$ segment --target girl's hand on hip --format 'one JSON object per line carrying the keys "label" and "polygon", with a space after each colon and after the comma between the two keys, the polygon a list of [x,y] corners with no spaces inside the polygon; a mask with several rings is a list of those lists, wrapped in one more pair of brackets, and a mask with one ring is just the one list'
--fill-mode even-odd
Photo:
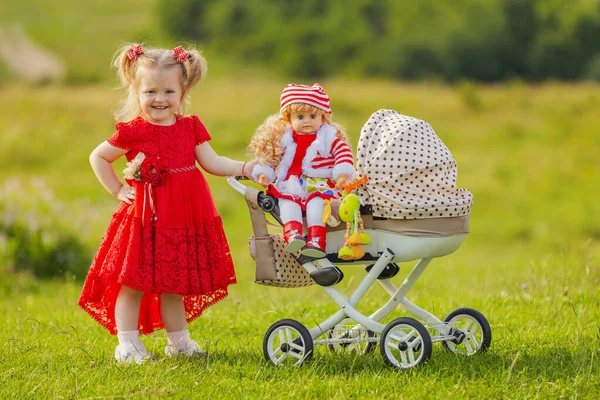
{"label": "girl's hand on hip", "polygon": [[115,196],[118,200],[122,201],[128,204],[132,204],[132,200],[136,199],[135,198],[135,189],[132,187],[128,185],[123,185],[119,190]]}

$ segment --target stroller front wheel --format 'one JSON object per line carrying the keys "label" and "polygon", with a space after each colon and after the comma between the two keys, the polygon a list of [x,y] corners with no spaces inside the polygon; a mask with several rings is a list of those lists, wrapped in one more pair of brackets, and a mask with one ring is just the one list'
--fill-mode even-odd
{"label": "stroller front wheel", "polygon": [[291,319],[283,319],[273,324],[268,330],[264,338],[263,345],[263,353],[266,360],[278,366],[299,366],[307,359],[312,357],[314,348],[312,338],[308,329],[298,321]]}
{"label": "stroller front wheel", "polygon": [[456,338],[453,340],[443,341],[443,346],[455,353],[469,356],[484,351],[491,345],[492,336],[490,324],[481,312],[471,308],[463,307],[455,310],[448,314],[444,321],[446,324],[451,326],[451,334]]}
{"label": "stroller front wheel", "polygon": [[387,325],[381,335],[380,342],[380,350],[386,364],[392,367],[396,367],[402,369],[409,369],[426,362],[430,358],[432,351],[432,344],[430,335],[424,325],[412,318],[407,317],[403,317],[394,320]]}

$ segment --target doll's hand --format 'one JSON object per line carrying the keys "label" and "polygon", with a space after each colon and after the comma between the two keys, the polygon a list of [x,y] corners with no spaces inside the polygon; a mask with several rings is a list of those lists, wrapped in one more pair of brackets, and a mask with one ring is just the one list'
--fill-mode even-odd
{"label": "doll's hand", "polygon": [[335,188],[338,190],[342,190],[345,185],[346,185],[348,178],[348,176],[344,174],[342,174],[337,177]]}
{"label": "doll's hand", "polygon": [[118,191],[115,196],[118,200],[122,201],[128,204],[132,204],[132,200],[136,199],[135,198],[135,189],[128,185],[123,185]]}
{"label": "doll's hand", "polygon": [[263,187],[267,187],[269,183],[269,179],[266,175],[262,174],[259,177],[259,184],[263,186]]}

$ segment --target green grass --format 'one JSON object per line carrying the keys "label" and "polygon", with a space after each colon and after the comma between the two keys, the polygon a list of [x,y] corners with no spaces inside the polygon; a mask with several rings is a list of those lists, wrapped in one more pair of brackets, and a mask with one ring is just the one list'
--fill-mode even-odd
{"label": "green grass", "polygon": [[[491,323],[494,339],[489,352],[468,359],[449,354],[437,344],[427,366],[403,373],[386,367],[378,351],[371,355],[335,354],[318,347],[313,360],[299,368],[285,370],[270,366],[262,357],[262,338],[268,327],[281,318],[294,318],[311,327],[336,311],[336,306],[320,288],[290,289],[267,288],[253,283],[253,265],[246,247],[251,230],[245,202],[228,187],[223,178],[208,177],[229,238],[239,282],[231,288],[230,296],[189,326],[194,338],[212,353],[206,361],[164,359],[165,334],[161,331],[144,339],[147,346],[159,356],[157,363],[138,366],[121,366],[112,361],[115,340],[76,307],[81,281],[40,281],[23,274],[2,276],[0,286],[2,327],[0,333],[0,398],[365,398],[599,398],[600,300],[600,207],[596,195],[600,174],[596,155],[600,154],[599,86],[565,84],[449,87],[378,82],[323,81],[334,107],[334,120],[343,124],[356,144],[362,123],[378,108],[391,108],[429,121],[459,162],[458,185],[474,192],[471,236],[455,254],[433,261],[407,297],[442,318],[453,309],[467,305],[483,312]],[[89,212],[86,216],[64,214],[76,227],[85,216],[90,229],[83,239],[92,249],[97,246],[116,204],[97,183],[86,160],[91,150],[115,130],[111,115],[122,94],[104,87],[44,88],[4,87],[0,99],[0,182],[41,177],[54,192],[55,200],[66,205],[88,201]],[[200,115],[213,136],[212,144],[219,153],[235,158],[244,158],[244,148],[255,127],[276,109],[283,80],[209,78],[194,91],[190,112]],[[383,290],[375,285],[358,307],[367,314],[386,300]],[[348,295],[363,273],[359,267],[345,269],[347,277],[338,287]],[[404,264],[395,282],[400,283],[412,265]],[[385,321],[405,315],[400,309]]]}

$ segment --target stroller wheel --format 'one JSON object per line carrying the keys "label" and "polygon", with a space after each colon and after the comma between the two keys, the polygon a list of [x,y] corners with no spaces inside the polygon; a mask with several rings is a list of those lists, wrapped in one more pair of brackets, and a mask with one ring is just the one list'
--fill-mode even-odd
{"label": "stroller wheel", "polygon": [[431,338],[425,326],[413,318],[403,317],[394,320],[388,324],[382,333],[380,341],[380,350],[386,364],[390,366],[402,369],[408,369],[424,363],[430,358],[432,351],[432,345]]}
{"label": "stroller wheel", "polygon": [[313,353],[313,341],[307,328],[297,321],[292,319],[283,319],[273,324],[268,330],[264,338],[263,345],[263,353],[266,359],[275,365],[282,366],[297,366],[303,363],[307,359],[312,357]]}
{"label": "stroller wheel", "polygon": [[445,347],[455,353],[469,356],[484,351],[490,346],[492,338],[491,328],[486,318],[477,310],[470,308],[459,308],[449,313],[444,322],[452,327],[451,332],[455,339],[442,342]]}
{"label": "stroller wheel", "polygon": [[331,342],[327,346],[329,350],[334,352],[338,351],[355,352],[358,354],[365,355],[373,352],[376,346],[376,342],[374,339],[376,336],[375,332],[366,329],[362,327],[356,329],[357,323],[348,317],[342,321],[332,329],[328,331],[328,338]]}

